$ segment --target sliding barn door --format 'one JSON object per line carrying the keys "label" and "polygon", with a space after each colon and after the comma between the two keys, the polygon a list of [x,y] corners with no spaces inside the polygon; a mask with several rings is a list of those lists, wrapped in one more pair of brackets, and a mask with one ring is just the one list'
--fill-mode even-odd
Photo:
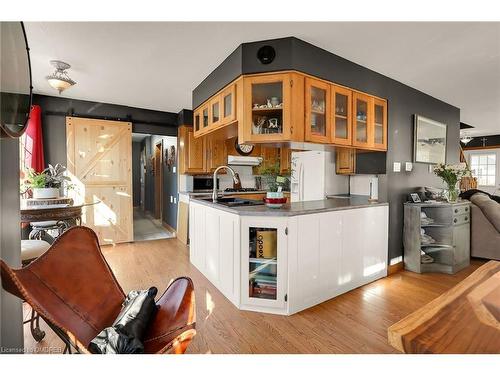
{"label": "sliding barn door", "polygon": [[132,141],[131,137],[132,123],[126,122],[67,117],[66,122],[67,146],[67,167],[75,186],[72,194],[76,200],[90,202],[100,201],[99,204],[85,207],[82,224],[91,228],[96,232],[102,245],[116,243],[133,241],[132,171],[131,167],[132,149]]}

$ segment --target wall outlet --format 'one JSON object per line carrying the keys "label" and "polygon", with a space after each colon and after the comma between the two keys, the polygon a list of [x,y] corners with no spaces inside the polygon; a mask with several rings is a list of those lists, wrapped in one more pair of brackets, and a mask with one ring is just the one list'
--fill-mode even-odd
{"label": "wall outlet", "polygon": [[174,197],[174,204],[177,204],[177,199],[178,198]]}
{"label": "wall outlet", "polygon": [[399,162],[394,162],[393,165],[393,172],[400,172],[401,170],[401,163]]}
{"label": "wall outlet", "polygon": [[170,196],[170,203],[173,203],[173,196]]}
{"label": "wall outlet", "polygon": [[411,162],[406,162],[405,165],[405,171],[410,172],[412,171],[413,167],[413,163]]}

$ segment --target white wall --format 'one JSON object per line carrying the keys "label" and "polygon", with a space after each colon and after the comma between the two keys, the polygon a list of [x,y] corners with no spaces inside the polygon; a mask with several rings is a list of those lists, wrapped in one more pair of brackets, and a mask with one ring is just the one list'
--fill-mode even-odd
{"label": "white wall", "polygon": [[470,154],[487,154],[496,153],[496,176],[495,180],[496,186],[492,187],[493,186],[478,186],[478,189],[485,191],[492,194],[500,195],[500,147],[495,149],[475,150],[464,150],[464,154],[466,158],[468,164],[470,167]]}

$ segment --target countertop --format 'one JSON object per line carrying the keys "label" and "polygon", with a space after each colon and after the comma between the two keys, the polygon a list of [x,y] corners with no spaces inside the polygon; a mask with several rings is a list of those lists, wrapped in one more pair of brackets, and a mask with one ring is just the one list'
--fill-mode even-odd
{"label": "countertop", "polygon": [[195,198],[191,201],[228,212],[244,216],[293,216],[310,214],[333,211],[354,209],[378,206],[388,206],[388,202],[370,202],[367,196],[356,195],[343,198],[337,198],[333,197],[328,199],[303,202],[288,203],[277,209],[269,208],[265,205],[251,206],[229,207],[216,203]]}

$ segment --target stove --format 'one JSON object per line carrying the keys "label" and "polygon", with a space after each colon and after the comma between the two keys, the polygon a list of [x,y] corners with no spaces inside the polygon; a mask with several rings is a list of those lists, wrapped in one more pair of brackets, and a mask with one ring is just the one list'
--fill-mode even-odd
{"label": "stove", "polygon": [[226,192],[256,192],[259,190],[255,188],[243,188],[237,189],[231,188],[227,188],[223,191]]}

